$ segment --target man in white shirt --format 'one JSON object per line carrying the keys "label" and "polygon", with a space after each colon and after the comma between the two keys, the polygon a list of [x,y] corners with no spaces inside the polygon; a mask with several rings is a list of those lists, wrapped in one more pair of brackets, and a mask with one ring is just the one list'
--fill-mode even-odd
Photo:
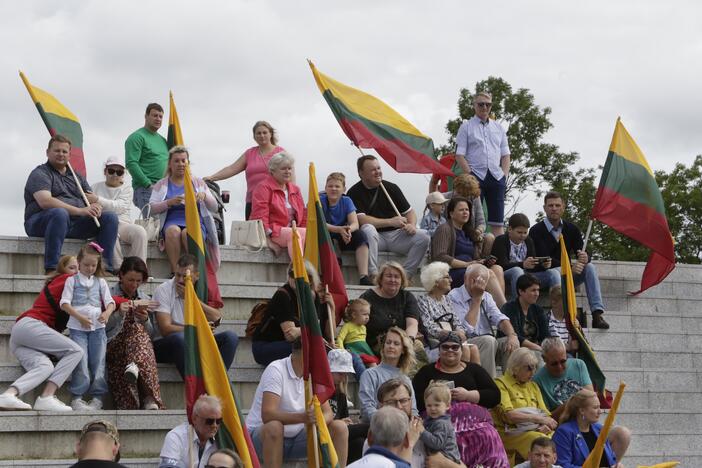
{"label": "man in white shirt", "polygon": [[93,184],[93,190],[105,212],[114,212],[119,218],[118,240],[115,244],[114,253],[115,265],[121,265],[123,257],[120,241],[129,245],[125,256],[137,256],[146,262],[148,241],[146,230],[141,226],[133,223],[130,213],[132,206],[133,190],[131,186],[124,183],[125,166],[116,156],[111,156],[104,162],[104,169],[105,181]]}
{"label": "man in white shirt", "polygon": [[187,422],[175,427],[166,436],[160,454],[159,468],[182,468],[194,466],[198,468],[204,468],[211,455],[219,449],[215,437],[222,422],[222,408],[220,400],[214,396],[203,394],[197,400],[193,406],[192,415],[192,426]]}
{"label": "man in white shirt", "polygon": [[475,114],[472,118],[463,122],[458,131],[456,138],[456,161],[464,173],[473,174],[479,181],[481,192],[481,197],[486,200],[488,212],[488,224],[496,237],[504,233],[504,205],[506,182],[509,175],[510,163],[510,152],[505,131],[501,125],[489,118],[492,105],[492,95],[486,92],[478,92],[473,98],[473,103]]}
{"label": "man in white shirt", "polygon": [[[307,458],[305,423],[311,423],[315,421],[314,411],[305,407],[304,381],[302,377],[303,369],[301,340],[297,339],[292,345],[292,353],[289,357],[271,362],[265,369],[255,393],[254,400],[246,419],[246,426],[250,433],[252,441],[259,458],[266,468],[280,468],[284,461]],[[328,402],[324,402],[321,406],[327,426],[341,466],[346,466],[348,444],[348,429],[344,420],[335,420]]]}
{"label": "man in white shirt", "polygon": [[[184,283],[186,274],[189,270],[192,277],[193,284],[197,283],[199,277],[195,257],[190,254],[184,254],[178,260],[174,277],[158,286],[153,295],[153,300],[159,303],[155,313],[156,330],[153,339],[153,345],[156,361],[160,363],[174,363],[182,378],[185,374],[184,365],[185,354],[184,329]],[[220,352],[226,370],[228,370],[232,364],[238,343],[238,337],[234,331],[227,330],[214,333],[214,337]],[[199,301],[210,325],[214,329],[221,323],[222,315],[219,309],[201,301]]]}
{"label": "man in white shirt", "polygon": [[[463,323],[469,343],[478,346],[482,366],[492,377],[496,377],[496,360],[500,362],[504,369],[511,352],[519,348],[519,341],[508,317],[499,310],[493,298],[485,289],[489,276],[489,271],[484,265],[472,264],[466,269],[464,285],[451,291],[448,297],[457,316],[464,317]],[[493,326],[506,336],[495,338],[493,332]]]}

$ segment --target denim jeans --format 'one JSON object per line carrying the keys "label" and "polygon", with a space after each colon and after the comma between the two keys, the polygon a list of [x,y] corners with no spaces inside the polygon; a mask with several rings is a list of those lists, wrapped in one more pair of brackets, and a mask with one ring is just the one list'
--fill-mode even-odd
{"label": "denim jeans", "polygon": [[478,180],[481,192],[481,199],[484,200],[487,206],[487,224],[493,226],[504,226],[504,206],[506,187],[506,178],[504,175],[498,180],[488,171],[483,181],[474,174],[473,174]]}
{"label": "denim jeans", "polygon": [[25,221],[25,231],[29,236],[45,238],[44,266],[47,270],[56,268],[65,238],[84,239],[95,237],[98,244],[103,248],[104,268],[110,271],[116,270],[117,266],[113,264],[113,258],[114,248],[117,238],[119,223],[117,215],[112,212],[105,212],[98,218],[101,227],[97,228],[92,217],[87,216],[79,217],[71,217],[65,208],[49,208],[33,215]]}
{"label": "denim jeans", "polygon": [[265,341],[252,341],[252,353],[255,361],[259,364],[265,366],[276,360],[285,358],[291,355],[292,351],[292,344],[287,341],[275,341],[271,342]]}
{"label": "denim jeans", "polygon": [[[544,271],[528,272],[539,280],[540,286],[543,289],[548,289],[554,286],[561,284],[561,276],[560,269],[556,268]],[[504,271],[504,276],[505,284],[510,287],[510,293],[512,298],[517,298],[517,279],[525,273],[525,272],[521,267],[513,267]]]}
{"label": "denim jeans", "polygon": [[142,187],[138,187],[133,189],[133,203],[141,210],[149,203],[152,191],[151,188]]}
{"label": "denim jeans", "polygon": [[[185,374],[184,364],[185,356],[184,332],[176,332],[154,341],[153,345],[156,361],[160,363],[171,363],[175,365],[182,378]],[[238,342],[238,337],[235,332],[229,330],[213,334],[226,370],[228,371],[233,362]]]}
{"label": "denim jeans", "polygon": [[93,331],[69,329],[70,338],[80,346],[84,353],[80,362],[73,371],[70,384],[69,389],[74,398],[88,394],[94,397],[102,397],[108,390],[105,373],[105,367],[106,347],[107,341],[105,327]]}
{"label": "denim jeans", "polygon": [[587,263],[581,274],[573,274],[574,283],[576,287],[584,283],[589,306],[591,312],[600,311],[604,311],[605,309],[602,299],[600,284],[595,265],[591,263]]}

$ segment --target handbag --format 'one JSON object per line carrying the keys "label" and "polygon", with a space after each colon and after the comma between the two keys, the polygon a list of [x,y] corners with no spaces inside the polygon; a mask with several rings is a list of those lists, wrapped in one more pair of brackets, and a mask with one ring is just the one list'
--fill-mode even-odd
{"label": "handbag", "polygon": [[[158,240],[159,232],[159,220],[155,217],[151,217],[150,214],[151,208],[149,203],[142,208],[141,213],[141,218],[135,220],[134,223],[144,228],[147,234],[147,242],[155,242]],[[144,214],[144,208],[148,208],[147,215]]]}
{"label": "handbag", "polygon": [[247,250],[256,252],[260,251],[267,246],[267,238],[262,221],[258,218],[257,220],[241,221],[232,221],[230,237],[230,245],[234,245],[246,248]]}

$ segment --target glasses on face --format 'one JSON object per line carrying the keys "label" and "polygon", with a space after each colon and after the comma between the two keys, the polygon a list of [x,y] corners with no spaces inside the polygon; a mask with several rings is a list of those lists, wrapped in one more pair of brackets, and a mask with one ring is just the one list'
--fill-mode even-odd
{"label": "glasses on face", "polygon": [[489,108],[493,105],[492,104],[491,102],[478,102],[475,104],[479,107],[485,108]]}
{"label": "glasses on face", "polygon": [[565,366],[567,361],[566,359],[561,359],[563,360],[552,361],[547,364],[552,367],[556,367],[560,366],[563,367]]}
{"label": "glasses on face", "polygon": [[407,398],[393,399],[385,400],[382,405],[389,406],[406,406],[411,400],[412,399],[408,397]]}
{"label": "glasses on face", "polygon": [[206,425],[210,425],[210,426],[215,424],[219,426],[219,424],[220,426],[224,418],[205,418],[204,421]]}
{"label": "glasses on face", "polygon": [[122,169],[116,169],[108,168],[107,171],[108,174],[111,175],[123,176],[125,171]]}
{"label": "glasses on face", "polygon": [[532,372],[536,370],[536,365],[530,364],[531,365],[526,365],[525,364],[524,369],[529,371]]}
{"label": "glasses on face", "polygon": [[461,346],[462,345],[456,344],[442,344],[439,348],[443,351],[449,351],[456,352],[460,350]]}

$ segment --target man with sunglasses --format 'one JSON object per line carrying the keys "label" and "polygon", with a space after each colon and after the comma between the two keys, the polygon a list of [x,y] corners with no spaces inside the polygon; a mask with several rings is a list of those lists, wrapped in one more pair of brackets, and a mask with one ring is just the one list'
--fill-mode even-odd
{"label": "man with sunglasses", "polygon": [[120,449],[119,434],[117,429],[113,423],[105,420],[96,420],[86,423],[82,429],[79,440],[76,445],[76,454],[79,460],[76,464],[72,465],[71,468],[93,468],[97,467],[114,468],[126,467],[118,463],[120,456]]}
{"label": "man with sunglasses", "polygon": [[481,191],[481,197],[486,200],[488,213],[488,222],[494,235],[498,236],[504,233],[504,205],[506,182],[510,167],[510,152],[505,131],[500,124],[490,119],[490,111],[492,107],[492,97],[490,93],[482,91],[473,96],[473,104],[475,115],[461,124],[456,137],[456,161],[460,170],[454,171],[457,175],[461,173],[472,174],[478,179]]}
{"label": "man with sunglasses", "polygon": [[[146,261],[148,243],[146,230],[141,226],[133,223],[131,217],[133,190],[131,186],[124,183],[125,167],[118,157],[109,156],[104,164],[104,170],[105,180],[94,184],[93,189],[103,207],[103,211],[115,213],[119,218],[118,240],[129,246],[125,256],[136,256]],[[114,250],[115,265],[121,265],[123,257],[120,242],[116,242]]]}
{"label": "man with sunglasses", "polygon": [[196,401],[192,410],[192,425],[186,422],[172,429],[166,436],[160,454],[159,468],[182,468],[191,466],[191,460],[196,462],[196,468],[204,468],[212,455],[219,450],[215,437],[222,423],[222,406],[218,397],[203,394]]}

